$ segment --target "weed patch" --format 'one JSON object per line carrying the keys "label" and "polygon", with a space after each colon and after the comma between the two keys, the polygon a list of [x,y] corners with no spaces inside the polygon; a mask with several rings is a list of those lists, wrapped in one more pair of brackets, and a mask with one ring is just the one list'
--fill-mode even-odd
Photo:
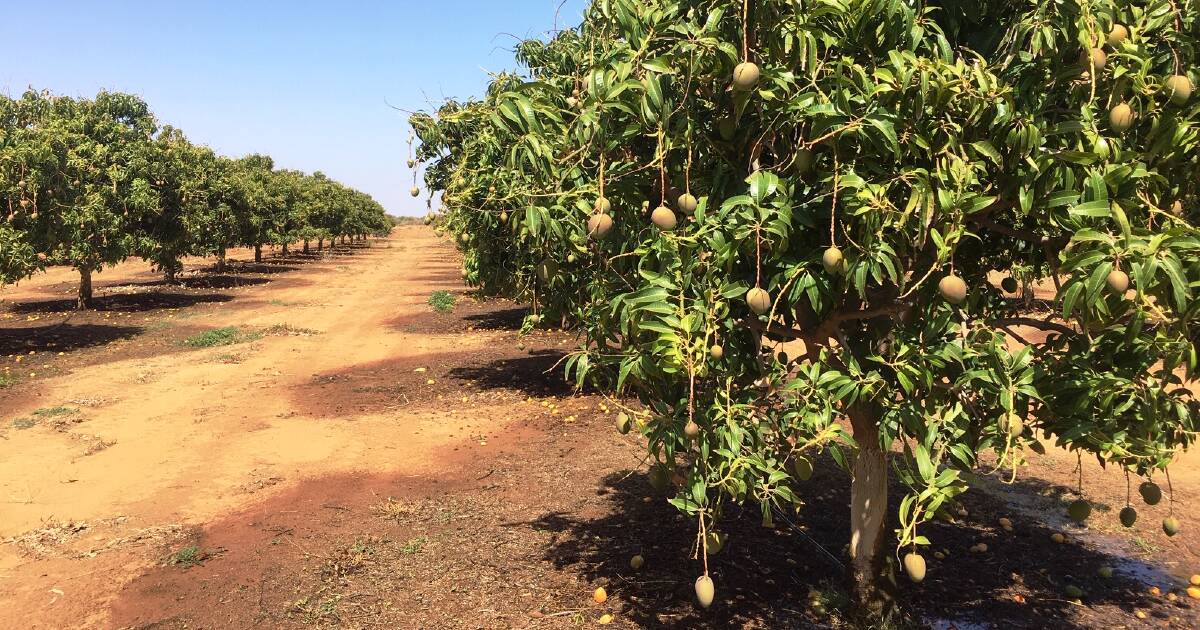
{"label": "weed patch", "polygon": [[184,345],[195,348],[204,348],[230,345],[260,339],[263,334],[255,332],[242,332],[238,327],[230,326],[210,330],[191,336],[184,340]]}
{"label": "weed patch", "polygon": [[210,557],[210,554],[195,545],[191,545],[180,549],[168,556],[166,564],[170,566],[175,566],[183,568],[187,568],[201,564]]}
{"label": "weed patch", "polygon": [[454,295],[447,291],[443,290],[432,292],[428,300],[428,304],[435,310],[439,312],[449,312],[453,310],[456,302]]}

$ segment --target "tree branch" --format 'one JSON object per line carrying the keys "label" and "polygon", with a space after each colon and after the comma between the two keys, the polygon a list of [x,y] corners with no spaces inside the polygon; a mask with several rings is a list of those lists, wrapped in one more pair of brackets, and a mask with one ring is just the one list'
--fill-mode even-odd
{"label": "tree branch", "polygon": [[1026,326],[1045,331],[1056,332],[1069,336],[1077,335],[1078,331],[1068,326],[1048,321],[1027,317],[1013,317],[990,320],[986,322],[991,327]]}

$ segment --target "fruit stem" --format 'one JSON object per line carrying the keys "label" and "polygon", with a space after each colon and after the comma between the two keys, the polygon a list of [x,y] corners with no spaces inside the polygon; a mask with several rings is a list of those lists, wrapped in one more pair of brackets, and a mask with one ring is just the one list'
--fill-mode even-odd
{"label": "fruit stem", "polygon": [[749,0],[743,0],[743,40],[742,53],[743,61],[749,61],[748,54],[749,13]]}
{"label": "fruit stem", "polygon": [[1169,516],[1173,516],[1174,505],[1173,488],[1168,467],[1164,470],[1167,481],[1168,489],[1168,512]]}
{"label": "fruit stem", "polygon": [[1126,468],[1125,475],[1127,488],[1126,499],[1126,507],[1129,507],[1131,503],[1131,484],[1129,471]]}

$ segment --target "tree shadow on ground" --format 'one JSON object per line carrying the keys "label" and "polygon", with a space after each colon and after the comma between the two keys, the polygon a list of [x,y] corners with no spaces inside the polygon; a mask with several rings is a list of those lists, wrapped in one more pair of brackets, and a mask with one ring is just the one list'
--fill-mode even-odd
{"label": "tree shadow on ground", "polygon": [[525,318],[529,311],[524,307],[496,310],[466,315],[462,318],[477,329],[486,330],[504,330],[515,331],[521,329]]}
{"label": "tree shadow on ground", "polygon": [[162,287],[166,288],[177,287],[192,289],[223,289],[261,285],[270,282],[268,278],[252,277],[244,277],[239,275],[223,274],[201,274],[189,276],[182,276],[173,281],[159,280],[136,283],[131,283],[125,286],[150,287]]}
{"label": "tree shadow on ground", "polygon": [[[728,538],[724,549],[708,561],[717,590],[716,603],[706,612],[693,605],[693,580],[703,572],[701,561],[693,559],[696,523],[682,516],[648,485],[645,474],[614,473],[603,480],[610,509],[595,519],[549,512],[530,525],[555,535],[544,556],[559,569],[573,569],[590,580],[609,580],[611,590],[626,607],[622,614],[642,627],[726,628],[748,626],[778,628],[824,626],[856,616],[849,608],[844,570],[849,533],[848,476],[827,459],[800,489],[806,504],[797,513],[774,511],[775,528],[764,528],[758,507],[728,507],[718,529]],[[1111,623],[1113,616],[1131,618],[1135,607],[1165,619],[1178,604],[1151,598],[1125,567],[1127,560],[1084,545],[1070,537],[1062,544],[1050,539],[1057,529],[1015,515],[1003,501],[975,489],[960,497],[968,516],[953,524],[939,521],[923,526],[921,533],[933,540],[933,547],[922,552],[929,564],[929,576],[918,586],[901,575],[897,580],[900,614],[912,624],[948,627],[1089,628]],[[1066,593],[1068,585],[1082,589],[1084,606],[1074,604]],[[647,562],[641,571],[630,570],[629,561],[634,554],[642,554]],[[1006,514],[1015,522],[1013,532],[1004,531],[996,521]],[[1117,567],[1117,576],[1106,580],[1097,574],[1101,566]],[[894,485],[890,493],[891,507],[898,505],[904,490]],[[982,542],[990,546],[987,552],[971,552],[971,547]],[[945,554],[944,561],[934,558],[934,550]]]}
{"label": "tree shadow on ground", "polygon": [[[254,274],[262,274],[267,275],[274,274],[287,273],[297,271],[299,267],[287,264],[283,261],[265,260],[259,263],[251,262],[230,261],[226,266],[226,271],[231,273]],[[211,272],[216,272],[215,265],[206,269]]]}
{"label": "tree shadow on ground", "polygon": [[32,328],[0,328],[0,354],[27,353],[31,351],[42,352],[47,351],[60,352],[108,344],[117,340],[130,338],[140,334],[145,330],[141,327],[91,324],[75,324],[66,323]]}
{"label": "tree shadow on ground", "polygon": [[[144,312],[160,309],[183,308],[203,303],[227,302],[233,300],[233,296],[222,294],[190,294],[151,292],[149,293],[115,294],[98,296],[93,299],[92,310],[114,312]],[[72,298],[12,303],[9,308],[10,312],[19,314],[64,312],[73,311],[76,305],[76,300]]]}
{"label": "tree shadow on ground", "polygon": [[557,350],[531,350],[528,356],[498,359],[483,365],[458,367],[452,368],[448,374],[453,378],[469,382],[481,389],[503,389],[516,390],[532,396],[566,396],[574,392],[574,388],[562,377],[560,362],[566,354]]}

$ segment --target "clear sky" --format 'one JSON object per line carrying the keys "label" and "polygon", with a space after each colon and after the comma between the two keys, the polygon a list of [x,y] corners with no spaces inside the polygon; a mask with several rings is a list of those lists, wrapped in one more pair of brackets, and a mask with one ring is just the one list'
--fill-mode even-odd
{"label": "clear sky", "polygon": [[16,96],[30,86],[73,96],[90,95],[101,89],[132,92],[145,98],[161,122],[179,126],[191,139],[232,157],[254,152],[272,154],[278,166],[325,174],[374,196],[393,214],[424,214],[424,201],[408,196],[413,174],[407,169],[407,115],[392,108],[431,109],[445,97],[480,96],[490,72],[512,67],[513,37],[542,36],[555,25],[556,9],[559,27],[578,25],[586,0],[437,0],[349,1],[159,0],[155,2],[50,0],[7,3],[0,19],[0,91]]}

